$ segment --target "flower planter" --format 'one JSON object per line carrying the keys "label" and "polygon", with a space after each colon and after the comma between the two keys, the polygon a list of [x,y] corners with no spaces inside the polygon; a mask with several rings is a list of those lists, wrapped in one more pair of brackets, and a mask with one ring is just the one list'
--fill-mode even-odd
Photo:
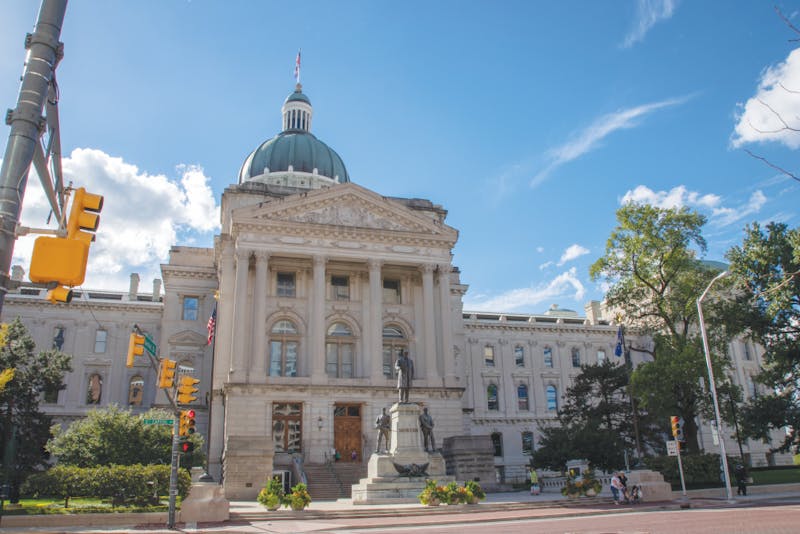
{"label": "flower planter", "polygon": [[440,505],[440,501],[438,499],[432,498],[425,504],[428,506],[438,506]]}
{"label": "flower planter", "polygon": [[596,493],[594,489],[592,488],[590,488],[586,490],[585,495],[588,497],[592,497],[596,496]]}

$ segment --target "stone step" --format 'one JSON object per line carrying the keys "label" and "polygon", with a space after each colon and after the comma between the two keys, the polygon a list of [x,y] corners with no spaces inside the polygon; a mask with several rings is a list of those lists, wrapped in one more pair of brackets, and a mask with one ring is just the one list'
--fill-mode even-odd
{"label": "stone step", "polygon": [[[313,500],[311,508],[301,512],[303,519],[374,518],[391,516],[402,517],[409,517],[434,514],[475,513],[483,513],[491,511],[502,511],[525,510],[547,508],[575,508],[594,507],[600,505],[611,505],[615,502],[611,498],[599,497],[570,500],[531,502],[481,503],[474,505],[443,505],[436,507],[381,508],[366,508],[362,507],[337,510],[313,510]],[[246,521],[271,520],[298,520],[298,512],[283,509],[276,511],[266,511],[231,512],[230,517],[231,521],[239,520]]]}

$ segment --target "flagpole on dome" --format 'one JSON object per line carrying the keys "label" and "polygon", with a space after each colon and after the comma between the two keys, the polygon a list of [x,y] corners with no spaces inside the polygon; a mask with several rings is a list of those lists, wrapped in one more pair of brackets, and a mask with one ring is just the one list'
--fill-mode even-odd
{"label": "flagpole on dome", "polygon": [[297,53],[295,66],[294,75],[297,84],[298,90],[301,88],[300,72],[301,68],[301,49],[298,49],[298,53]]}

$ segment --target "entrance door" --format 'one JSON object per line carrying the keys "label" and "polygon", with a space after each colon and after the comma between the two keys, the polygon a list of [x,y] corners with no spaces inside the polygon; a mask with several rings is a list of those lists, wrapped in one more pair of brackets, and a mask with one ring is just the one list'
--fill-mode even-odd
{"label": "entrance door", "polygon": [[362,436],[361,405],[355,404],[337,404],[334,408],[334,445],[336,450],[340,455],[340,461],[349,462],[362,462]]}

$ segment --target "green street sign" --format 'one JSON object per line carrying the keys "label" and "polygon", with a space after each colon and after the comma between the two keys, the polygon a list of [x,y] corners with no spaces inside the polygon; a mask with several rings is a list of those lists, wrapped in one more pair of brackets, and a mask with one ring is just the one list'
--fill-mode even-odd
{"label": "green street sign", "polygon": [[144,419],[142,424],[149,425],[154,425],[152,424],[161,425],[170,425],[174,424],[174,419]]}
{"label": "green street sign", "polygon": [[156,356],[157,347],[153,340],[151,339],[149,335],[145,334],[145,339],[144,346],[145,350],[153,356]]}

